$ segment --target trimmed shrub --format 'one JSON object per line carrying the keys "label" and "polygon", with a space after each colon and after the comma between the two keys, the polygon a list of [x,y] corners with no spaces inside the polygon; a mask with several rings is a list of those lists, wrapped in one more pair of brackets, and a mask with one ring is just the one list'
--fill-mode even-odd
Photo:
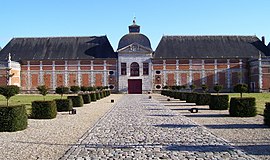
{"label": "trimmed shrub", "polygon": [[264,124],[268,125],[269,127],[270,125],[270,104],[268,101],[265,105],[264,116]]}
{"label": "trimmed shrub", "polygon": [[83,99],[83,103],[85,104],[89,104],[91,102],[91,98],[89,94],[81,94],[81,95]]}
{"label": "trimmed shrub", "polygon": [[180,96],[180,100],[186,100],[187,93],[185,92],[181,92]]}
{"label": "trimmed shrub", "polygon": [[99,92],[100,96],[100,100],[101,99],[105,97],[104,94],[103,90]]}
{"label": "trimmed shrub", "polygon": [[70,89],[69,88],[69,87],[60,86],[55,89],[55,93],[62,95],[61,96],[62,99],[63,95],[64,94],[68,94]]}
{"label": "trimmed shrub", "polygon": [[93,102],[97,100],[96,95],[96,93],[90,93],[91,101]]}
{"label": "trimmed shrub", "polygon": [[186,93],[186,102],[189,103],[196,103],[197,99],[197,93]]}
{"label": "trimmed shrub", "polygon": [[19,93],[20,90],[18,86],[14,85],[8,85],[6,86],[0,86],[0,94],[4,96],[5,97],[7,102],[7,106],[9,106],[9,99],[13,96],[14,96]]}
{"label": "trimmed shrub", "polygon": [[80,90],[84,92],[88,91],[88,87],[84,86],[81,86]]}
{"label": "trimmed shrub", "polygon": [[33,101],[32,104],[32,111],[31,118],[36,119],[51,119],[55,118],[57,114],[57,110],[55,101]]}
{"label": "trimmed shrub", "polygon": [[100,92],[96,92],[96,99],[99,100],[101,99]]}
{"label": "trimmed shrub", "polygon": [[81,87],[77,86],[71,86],[70,89],[71,92],[74,93],[78,93],[80,91]]}
{"label": "trimmed shrub", "polygon": [[49,88],[45,85],[40,85],[42,86],[38,86],[37,89],[39,93],[39,94],[43,95],[44,100],[45,102],[45,97],[49,92]]}
{"label": "trimmed shrub", "polygon": [[28,123],[28,119],[26,111],[25,105],[18,105],[14,106],[0,106],[0,132],[11,132],[23,130],[27,128]]}
{"label": "trimmed shrub", "polygon": [[55,99],[55,101],[57,109],[58,112],[69,111],[71,111],[73,107],[72,100],[70,99]]}
{"label": "trimmed shrub", "polygon": [[239,117],[252,117],[257,115],[256,106],[256,99],[253,97],[237,98],[239,97],[232,97],[230,101],[230,106],[229,110],[230,116]]}
{"label": "trimmed shrub", "polygon": [[207,93],[197,93],[196,104],[197,105],[209,105],[210,104],[211,94]]}
{"label": "trimmed shrub", "polygon": [[209,106],[210,110],[227,110],[229,107],[229,96],[227,95],[211,95],[210,103]]}
{"label": "trimmed shrub", "polygon": [[82,107],[83,105],[83,100],[82,96],[68,96],[67,98],[72,100],[73,107]]}

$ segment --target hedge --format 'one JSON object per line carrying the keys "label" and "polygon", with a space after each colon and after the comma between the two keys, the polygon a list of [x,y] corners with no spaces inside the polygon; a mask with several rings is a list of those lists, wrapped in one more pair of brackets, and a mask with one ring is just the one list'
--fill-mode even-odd
{"label": "hedge", "polygon": [[197,93],[185,93],[187,94],[186,97],[186,102],[189,103],[196,103],[197,99]]}
{"label": "hedge", "polygon": [[83,104],[89,104],[91,102],[91,98],[89,94],[80,94],[81,97],[82,95],[83,100]]}
{"label": "hedge", "polygon": [[0,132],[11,132],[23,130],[27,128],[28,123],[28,119],[26,111],[25,105],[18,105],[14,106],[0,106]]}
{"label": "hedge", "polygon": [[197,105],[209,105],[210,104],[211,94],[207,93],[197,93],[196,104]]}
{"label": "hedge", "polygon": [[99,100],[101,99],[100,92],[96,92],[96,99]]}
{"label": "hedge", "polygon": [[264,124],[268,125],[269,127],[270,125],[270,104],[268,101],[265,105],[264,116]]}
{"label": "hedge", "polygon": [[55,101],[33,101],[32,104],[32,111],[31,118],[36,119],[51,119],[55,118],[57,114],[57,110]]}
{"label": "hedge", "polygon": [[67,111],[71,111],[73,107],[72,100],[70,99],[55,99],[55,101],[57,109],[58,112]]}
{"label": "hedge", "polygon": [[229,107],[229,96],[227,95],[211,95],[210,103],[209,106],[210,110],[227,110]]}
{"label": "hedge", "polygon": [[257,115],[256,106],[256,99],[253,97],[237,98],[239,97],[232,97],[230,101],[230,108],[229,110],[230,116],[239,117],[253,117]]}
{"label": "hedge", "polygon": [[82,107],[83,105],[83,100],[82,96],[78,95],[79,96],[68,96],[67,98],[72,100],[73,107]]}
{"label": "hedge", "polygon": [[97,100],[96,95],[96,93],[90,93],[91,101],[93,102]]}

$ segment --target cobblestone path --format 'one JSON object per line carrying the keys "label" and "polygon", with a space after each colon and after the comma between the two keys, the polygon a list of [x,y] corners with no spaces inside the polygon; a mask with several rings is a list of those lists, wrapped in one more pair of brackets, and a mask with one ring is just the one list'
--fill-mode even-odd
{"label": "cobblestone path", "polygon": [[120,101],[116,103],[112,110],[105,116],[79,140],[77,145],[72,146],[61,159],[79,159],[77,160],[90,159],[178,159],[182,160],[186,159],[195,160],[214,159],[212,160],[223,159],[233,159],[237,160],[246,159],[255,159],[245,153],[231,146],[223,140],[215,136],[203,127],[197,125],[189,119],[181,115],[177,115],[156,100],[154,99],[148,99],[148,95],[125,95]]}

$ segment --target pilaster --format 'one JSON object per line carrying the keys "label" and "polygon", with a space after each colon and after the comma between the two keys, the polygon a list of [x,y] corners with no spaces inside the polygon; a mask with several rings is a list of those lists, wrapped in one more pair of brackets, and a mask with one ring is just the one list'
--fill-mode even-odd
{"label": "pilaster", "polygon": [[27,61],[27,90],[30,90],[32,85],[31,84],[31,76],[30,65],[30,61]]}
{"label": "pilaster", "polygon": [[176,60],[176,73],[175,71],[176,77],[176,83],[177,87],[179,85],[181,85],[181,83],[179,79],[179,60]]}
{"label": "pilaster", "polygon": [[214,84],[218,84],[218,76],[217,63],[217,59],[215,59],[214,62]]}
{"label": "pilaster", "polygon": [[166,66],[166,60],[163,60],[163,86],[164,86],[168,85],[165,83],[167,83],[167,79]]}
{"label": "pilaster", "polygon": [[231,75],[230,71],[231,73],[230,68],[230,59],[227,59],[227,88],[230,89],[231,87],[231,78],[230,73]]}
{"label": "pilaster", "polygon": [[68,61],[65,61],[64,75],[64,85],[67,86],[68,86]]}
{"label": "pilaster", "polygon": [[194,84],[192,83],[193,79],[192,73],[193,75],[192,66],[192,59],[189,59],[189,85],[190,85]]}
{"label": "pilaster", "polygon": [[56,87],[56,80],[55,67],[55,61],[52,61],[52,86],[54,90]]}

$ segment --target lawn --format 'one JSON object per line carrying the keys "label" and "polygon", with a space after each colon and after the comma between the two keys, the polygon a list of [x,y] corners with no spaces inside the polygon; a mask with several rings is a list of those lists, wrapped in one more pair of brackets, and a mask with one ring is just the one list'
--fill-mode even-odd
{"label": "lawn", "polygon": [[[265,107],[265,102],[270,102],[270,93],[243,93],[243,97],[254,97],[256,98],[256,102],[257,110],[258,114],[263,114]],[[240,94],[238,93],[229,93],[229,95],[228,93],[229,97],[240,97]]]}
{"label": "lawn", "polygon": [[[15,105],[24,104],[26,105],[27,113],[30,114],[31,112],[31,102],[37,100],[43,100],[44,98],[42,95],[34,94],[21,94],[19,95],[18,95],[11,97],[9,101],[9,105]],[[46,100],[60,99],[61,97],[60,95],[54,94],[49,94],[45,96],[45,99]],[[0,105],[6,105],[6,100],[4,96],[0,95]],[[63,98],[65,98],[68,96],[63,96]]]}

